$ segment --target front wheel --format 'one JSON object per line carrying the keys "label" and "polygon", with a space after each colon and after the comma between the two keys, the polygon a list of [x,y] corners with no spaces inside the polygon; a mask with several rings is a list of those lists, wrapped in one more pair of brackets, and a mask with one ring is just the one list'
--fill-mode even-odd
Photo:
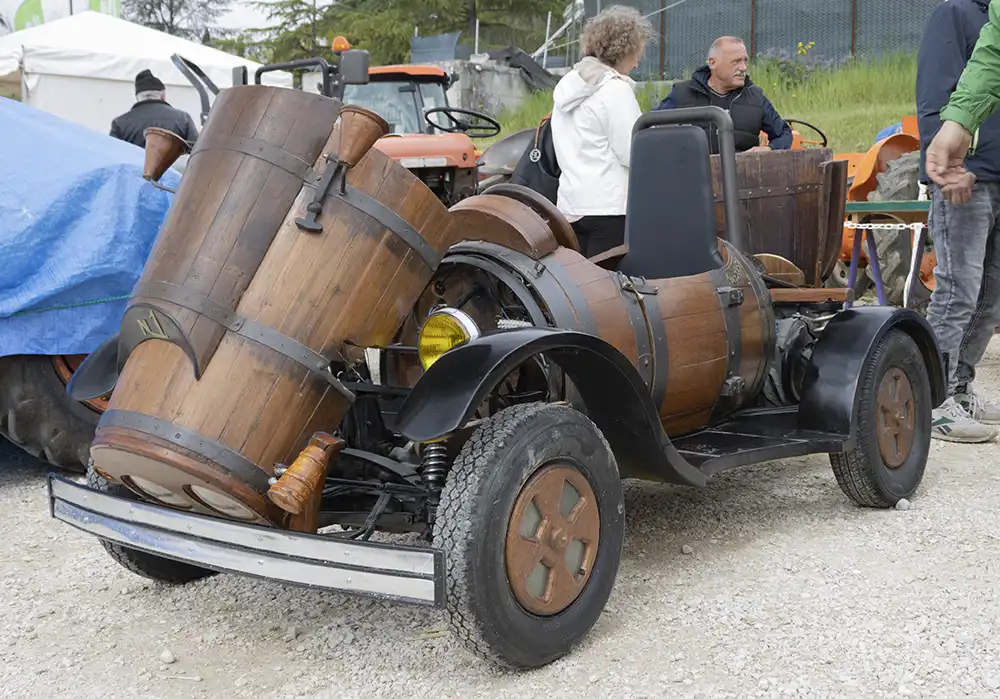
{"label": "front wheel", "polygon": [[[214,575],[214,571],[197,567],[189,564],[161,557],[101,538],[100,542],[112,559],[134,574],[156,581],[171,584],[182,584]],[[129,490],[123,486],[109,482],[97,474],[92,467],[88,467],[86,474],[88,487],[110,495],[135,501],[139,499]]]}
{"label": "front wheel", "polygon": [[893,329],[881,338],[871,354],[861,375],[853,427],[857,436],[855,449],[830,455],[831,463],[837,482],[846,495],[861,506],[886,508],[894,506],[900,499],[911,497],[921,482],[929,452],[931,417],[931,390],[927,369],[922,355],[912,338],[900,329]]}
{"label": "front wheel", "polygon": [[497,413],[479,427],[459,453],[443,489],[435,523],[434,540],[446,555],[447,606],[452,629],[470,651],[500,666],[517,669],[537,668],[564,656],[589,632],[599,617],[613,588],[620,562],[624,535],[624,499],[616,461],[600,430],[582,414],[565,405],[532,403],[512,406]]}

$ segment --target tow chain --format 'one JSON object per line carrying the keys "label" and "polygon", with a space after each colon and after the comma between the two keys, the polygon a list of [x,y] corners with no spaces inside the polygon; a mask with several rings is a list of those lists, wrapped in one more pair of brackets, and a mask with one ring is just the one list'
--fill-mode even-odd
{"label": "tow chain", "polygon": [[927,224],[919,222],[907,224],[903,223],[858,223],[845,221],[844,227],[850,229],[862,229],[874,231],[904,230],[909,229],[915,231],[928,226]]}

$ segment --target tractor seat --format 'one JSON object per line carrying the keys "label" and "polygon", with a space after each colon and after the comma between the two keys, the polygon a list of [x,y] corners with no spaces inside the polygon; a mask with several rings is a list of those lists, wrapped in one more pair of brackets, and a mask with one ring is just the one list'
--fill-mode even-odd
{"label": "tractor seat", "polygon": [[[705,130],[693,124],[658,126],[642,129],[632,136],[628,197],[626,211],[625,250],[616,268],[627,275],[656,279],[674,278],[700,274],[724,266],[718,247],[710,152]],[[602,266],[614,263],[608,258]]]}

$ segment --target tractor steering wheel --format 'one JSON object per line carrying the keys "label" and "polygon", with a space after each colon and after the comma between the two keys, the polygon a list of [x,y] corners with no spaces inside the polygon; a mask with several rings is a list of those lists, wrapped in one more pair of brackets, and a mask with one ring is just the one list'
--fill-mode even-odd
{"label": "tractor steering wheel", "polygon": [[[435,128],[447,133],[465,133],[471,138],[488,138],[498,135],[502,129],[501,124],[491,117],[483,113],[455,107],[438,107],[429,109],[424,112],[424,117],[428,124]],[[448,127],[442,126],[430,119],[431,114],[442,113],[455,127]],[[487,124],[478,124],[456,117],[460,114],[469,116],[487,122]]]}
{"label": "tractor steering wheel", "polygon": [[810,129],[820,136],[822,140],[821,141],[801,139],[801,143],[804,145],[814,145],[825,148],[828,142],[826,135],[817,127],[804,121],[793,119],[786,119],[785,121],[791,126],[794,124],[800,124]]}

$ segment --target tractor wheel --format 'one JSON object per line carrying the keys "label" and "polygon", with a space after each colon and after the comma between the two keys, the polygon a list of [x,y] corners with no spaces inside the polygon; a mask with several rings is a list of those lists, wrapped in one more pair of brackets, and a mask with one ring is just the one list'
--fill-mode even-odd
{"label": "tractor wheel", "polygon": [[900,499],[912,497],[922,479],[930,447],[931,393],[929,377],[922,355],[912,338],[902,330],[893,329],[881,338],[869,356],[860,378],[854,421],[857,438],[853,451],[830,454],[831,465],[839,486],[848,497],[860,506],[886,508],[894,506]]}
{"label": "tractor wheel", "polygon": [[[824,287],[829,288],[843,288],[847,287],[849,278],[849,269],[850,265],[848,261],[841,260],[837,260],[832,271],[824,282]],[[854,287],[854,296],[855,300],[859,300],[872,285],[872,280],[866,275],[865,271],[859,268],[856,272]]]}
{"label": "tractor wheel", "polygon": [[[132,573],[157,581],[170,584],[182,584],[213,575],[215,572],[185,563],[157,556],[112,542],[100,538],[101,544],[114,560]],[[86,473],[88,487],[113,496],[139,502],[139,498],[126,487],[110,483],[95,472],[92,468],[88,467]]]}
{"label": "tractor wheel", "polygon": [[0,433],[32,455],[65,470],[83,473],[89,460],[89,449],[101,414],[97,408],[75,401],[66,393],[65,380],[61,375],[67,372],[67,358],[42,355],[15,355],[0,358]]}
{"label": "tractor wheel", "polygon": [[470,651],[498,666],[522,670],[543,666],[567,654],[593,627],[607,602],[617,576],[624,538],[624,499],[616,461],[600,430],[581,413],[565,405],[530,403],[505,408],[480,425],[460,451],[447,478],[437,511],[433,542],[445,551],[447,608],[452,629]]}
{"label": "tractor wheel", "polygon": [[[888,305],[902,306],[905,285],[910,264],[912,246],[910,232],[874,232],[875,242]],[[869,201],[889,201],[916,200],[920,194],[918,182],[920,155],[918,150],[903,155],[887,164],[884,172],[877,175],[878,186],[868,196]],[[918,308],[930,300],[930,290],[922,283],[917,283],[912,291],[913,305]],[[873,282],[870,264],[866,271]]]}

